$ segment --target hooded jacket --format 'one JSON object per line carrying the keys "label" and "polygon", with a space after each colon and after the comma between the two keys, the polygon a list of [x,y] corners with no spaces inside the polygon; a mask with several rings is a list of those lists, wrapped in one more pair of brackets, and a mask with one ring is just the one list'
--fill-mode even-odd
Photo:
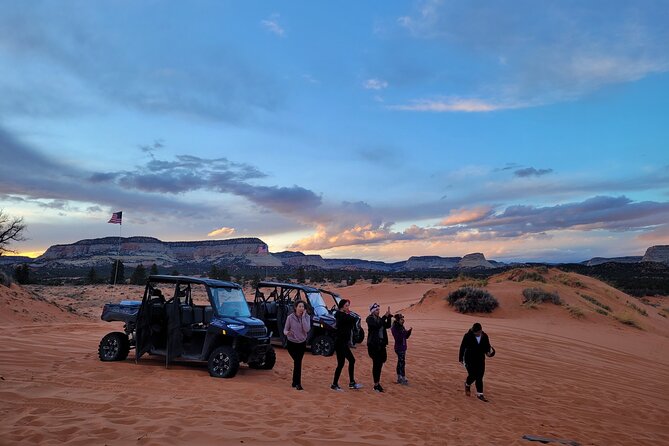
{"label": "hooded jacket", "polygon": [[485,364],[485,356],[491,349],[491,347],[488,336],[485,332],[482,332],[480,342],[478,342],[475,335],[470,329],[463,337],[459,351],[459,362],[464,362],[467,366],[481,364]]}

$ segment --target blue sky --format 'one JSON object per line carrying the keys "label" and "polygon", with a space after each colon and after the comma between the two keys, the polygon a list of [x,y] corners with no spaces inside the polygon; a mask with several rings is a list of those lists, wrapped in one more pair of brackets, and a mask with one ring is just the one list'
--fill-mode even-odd
{"label": "blue sky", "polygon": [[456,256],[478,251],[495,260],[579,261],[596,256],[642,255],[648,246],[669,243],[669,12],[667,1],[420,1],[414,2],[46,1],[0,2],[0,209],[26,219],[28,240],[9,246],[22,254],[37,255],[51,245],[118,234],[118,227],[106,223],[113,211],[123,210],[122,236],[149,235],[168,241],[261,237],[273,252],[289,249],[336,258],[351,257],[395,262],[416,255]]}

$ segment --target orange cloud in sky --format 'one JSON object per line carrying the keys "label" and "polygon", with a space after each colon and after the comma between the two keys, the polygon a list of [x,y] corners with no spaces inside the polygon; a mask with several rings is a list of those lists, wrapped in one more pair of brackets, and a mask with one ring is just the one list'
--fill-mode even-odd
{"label": "orange cloud in sky", "polygon": [[307,250],[317,250],[343,246],[354,245],[386,240],[389,234],[388,230],[382,229],[373,229],[371,224],[366,224],[353,227],[334,234],[328,232],[325,226],[319,225],[315,234],[297,241],[289,247],[292,249]]}
{"label": "orange cloud in sky", "polygon": [[452,210],[449,214],[449,216],[443,219],[440,223],[440,225],[449,226],[466,223],[478,220],[490,214],[492,207],[484,206],[467,209],[464,208]]}
{"label": "orange cloud in sky", "polygon": [[221,227],[221,228],[214,230],[207,234],[207,236],[211,237],[220,236],[229,236],[233,234],[234,234],[235,230],[234,228],[225,227]]}

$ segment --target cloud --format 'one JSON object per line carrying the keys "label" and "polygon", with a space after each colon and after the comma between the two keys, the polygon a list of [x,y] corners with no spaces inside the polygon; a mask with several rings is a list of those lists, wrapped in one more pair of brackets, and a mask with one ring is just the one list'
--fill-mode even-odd
{"label": "cloud", "polygon": [[227,227],[222,227],[220,228],[212,231],[207,234],[208,237],[226,236],[230,236],[234,234],[236,229]]}
{"label": "cloud", "polygon": [[[193,33],[185,43],[183,33],[162,33],[163,27],[146,27],[142,20],[125,20],[121,33],[113,26],[100,26],[100,21],[115,16],[107,7],[93,6],[85,2],[65,18],[58,6],[47,2],[29,6],[18,3],[4,6],[0,19],[0,62],[16,69],[0,78],[0,112],[14,115],[49,116],[78,115],[91,112],[104,113],[114,106],[158,114],[174,114],[237,123],[264,112],[273,112],[283,104],[283,94],[273,76],[266,71],[258,68],[255,60],[225,42],[197,41],[198,35]],[[179,28],[184,17],[172,8],[160,10],[136,3],[125,4],[126,17],[151,16],[165,27]]]}
{"label": "cloud", "polygon": [[448,226],[457,225],[474,222],[490,216],[492,213],[492,208],[487,206],[483,207],[479,207],[470,209],[456,209],[451,211],[448,217],[444,218],[439,224],[443,226]]}
{"label": "cloud", "polygon": [[597,196],[582,201],[542,207],[536,206],[514,205],[496,212],[490,207],[483,206],[475,208],[454,210],[435,227],[422,227],[414,224],[403,231],[393,231],[394,224],[379,217],[370,206],[356,216],[354,223],[343,226],[320,221],[313,235],[296,241],[290,249],[309,250],[319,250],[339,247],[387,243],[397,241],[424,240],[462,242],[508,239],[549,238],[555,231],[586,231],[641,232],[648,231],[669,220],[669,202],[635,202],[626,197]]}
{"label": "cloud", "polygon": [[524,168],[514,171],[514,175],[521,178],[533,176],[542,176],[553,172],[553,169],[535,169],[533,166],[528,168]]}
{"label": "cloud", "polygon": [[368,79],[363,83],[363,87],[366,89],[376,90],[380,90],[384,89],[388,87],[388,82],[383,80],[373,78],[369,79]]}
{"label": "cloud", "polygon": [[397,105],[390,105],[386,107],[391,110],[423,112],[490,112],[500,110],[518,108],[524,105],[517,103],[511,103],[505,104],[488,102],[480,99],[469,99],[455,98],[453,99],[422,99],[412,100],[409,104]]}
{"label": "cloud", "polygon": [[[396,19],[399,29],[418,41],[428,40],[436,50],[434,57],[450,57],[454,52],[469,54],[460,68],[470,74],[461,87],[470,89],[473,97],[479,97],[483,103],[497,105],[494,109],[529,107],[576,99],[608,85],[635,81],[650,75],[669,71],[669,33],[665,1],[651,0],[641,2],[613,1],[604,9],[599,2],[547,1],[518,0],[511,9],[503,2],[488,2],[483,6],[476,3],[453,0],[425,0],[417,3],[413,11]],[[419,111],[455,111],[440,101],[427,99],[407,110]],[[444,76],[452,77],[454,72],[452,67]]]}
{"label": "cloud", "polygon": [[285,31],[279,24],[278,20],[279,18],[279,14],[272,14],[269,18],[261,21],[262,26],[267,30],[272,33],[280,37],[284,37]]}

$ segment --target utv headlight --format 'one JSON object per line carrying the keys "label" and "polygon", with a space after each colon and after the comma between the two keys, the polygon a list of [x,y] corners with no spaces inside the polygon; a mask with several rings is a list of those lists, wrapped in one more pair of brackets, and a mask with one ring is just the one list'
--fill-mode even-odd
{"label": "utv headlight", "polygon": [[227,324],[228,328],[233,330],[235,331],[239,331],[244,329],[245,327],[245,325],[237,324]]}

